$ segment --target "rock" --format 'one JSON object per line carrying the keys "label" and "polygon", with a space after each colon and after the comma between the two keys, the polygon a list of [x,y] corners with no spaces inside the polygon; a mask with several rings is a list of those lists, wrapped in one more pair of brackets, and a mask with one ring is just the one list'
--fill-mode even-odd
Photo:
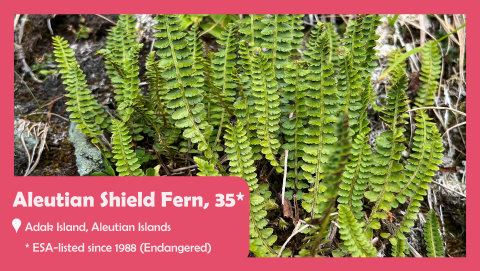
{"label": "rock", "polygon": [[89,138],[76,128],[77,123],[71,122],[69,131],[69,135],[68,140],[74,145],[75,151],[76,161],[78,172],[80,176],[84,176],[89,175],[94,172],[104,172],[103,158],[101,153],[91,142]]}

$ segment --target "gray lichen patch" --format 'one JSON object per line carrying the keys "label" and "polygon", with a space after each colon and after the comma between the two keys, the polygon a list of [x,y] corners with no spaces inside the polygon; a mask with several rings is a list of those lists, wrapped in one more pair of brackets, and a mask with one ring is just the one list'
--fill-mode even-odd
{"label": "gray lichen patch", "polygon": [[71,122],[69,130],[69,135],[68,139],[74,146],[75,150],[76,162],[80,176],[85,176],[89,175],[94,172],[104,171],[103,160],[101,152],[93,145],[89,139],[76,128],[77,123]]}

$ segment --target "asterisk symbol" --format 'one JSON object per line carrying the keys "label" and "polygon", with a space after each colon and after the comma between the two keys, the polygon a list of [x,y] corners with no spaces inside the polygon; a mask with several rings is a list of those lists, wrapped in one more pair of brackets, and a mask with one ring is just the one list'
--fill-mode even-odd
{"label": "asterisk symbol", "polygon": [[27,249],[29,246],[27,243],[26,245]]}
{"label": "asterisk symbol", "polygon": [[235,195],[237,196],[237,200],[243,200],[244,195],[240,194],[242,193],[240,191],[239,194]]}

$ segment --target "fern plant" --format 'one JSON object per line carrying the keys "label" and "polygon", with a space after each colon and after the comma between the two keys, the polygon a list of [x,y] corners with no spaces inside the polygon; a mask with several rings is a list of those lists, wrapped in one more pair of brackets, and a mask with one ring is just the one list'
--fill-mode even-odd
{"label": "fern plant", "polygon": [[[237,21],[240,26],[239,31],[242,35],[241,36],[241,40],[248,42],[251,46],[255,46],[256,42],[261,42],[262,32],[265,27],[265,23],[261,20],[266,16],[262,14],[250,14],[244,18]],[[261,44],[256,44],[259,45]]]}
{"label": "fern plant", "polygon": [[229,170],[232,176],[237,176],[243,178],[249,186],[250,192],[250,250],[259,257],[268,256],[275,256],[275,251],[271,248],[277,238],[273,233],[273,229],[267,227],[267,221],[265,217],[266,211],[264,207],[269,195],[265,195],[265,191],[268,187],[266,184],[259,187],[255,172],[255,168],[253,165],[253,156],[247,136],[247,132],[243,123],[235,121],[237,119],[232,119],[230,124],[226,124],[226,152],[228,156],[230,168]]}
{"label": "fern plant", "polygon": [[112,119],[112,132],[113,130],[112,140],[113,152],[114,156],[113,158],[117,160],[116,165],[116,170],[119,174],[119,176],[142,176],[143,173],[141,169],[141,165],[136,155],[131,146],[132,138],[129,134],[128,130],[124,123],[116,119]]}
{"label": "fern plant", "polygon": [[123,70],[135,68],[131,61],[135,61],[132,57],[135,51],[131,52],[130,49],[140,46],[136,40],[136,28],[135,30],[136,20],[132,15],[120,15],[116,26],[112,28],[110,33],[107,38],[106,46],[106,50],[100,51],[102,53],[106,56],[108,60],[105,67],[115,88],[115,100],[120,103],[130,97],[124,97],[126,91],[130,91],[124,83],[125,76]]}
{"label": "fern plant", "polygon": [[441,70],[441,56],[439,51],[437,42],[433,41],[428,41],[425,45],[422,50],[422,69],[420,73],[420,80],[424,83],[420,85],[420,86],[417,92],[417,96],[415,100],[415,105],[419,107],[433,106],[434,104],[435,93],[438,87]]}
{"label": "fern plant", "polygon": [[306,91],[308,88],[308,84],[306,78],[309,72],[306,62],[294,61],[293,63],[286,66],[285,73],[285,81],[287,85],[283,89],[285,98],[292,101],[293,104],[286,105],[285,111],[290,114],[287,121],[283,122],[282,127],[282,131],[285,138],[285,142],[282,146],[283,149],[289,150],[288,163],[289,170],[287,174],[288,180],[286,184],[286,188],[294,188],[287,193],[287,198],[292,199],[292,194],[296,194],[298,199],[303,199],[303,194],[302,189],[308,188],[308,185],[304,182],[305,178],[301,167],[304,163],[302,157],[306,154],[303,150],[306,146],[304,142],[306,138],[305,131],[305,127],[307,120],[307,108],[305,104]]}
{"label": "fern plant", "polygon": [[332,145],[336,140],[334,134],[334,127],[333,123],[337,122],[336,115],[339,110],[338,100],[334,70],[333,59],[334,49],[329,46],[333,43],[332,36],[332,26],[328,24],[323,24],[319,23],[314,30],[307,46],[310,49],[305,52],[305,59],[311,63],[309,69],[309,89],[307,92],[306,104],[309,108],[306,113],[310,116],[309,122],[310,126],[305,131],[306,137],[305,141],[306,145],[303,150],[306,154],[302,157],[305,162],[302,166],[305,178],[313,185],[308,194],[303,195],[304,201],[302,205],[309,214],[309,216],[312,220],[318,213],[319,197],[324,189],[321,184],[328,156],[333,149]]}
{"label": "fern plant", "polygon": [[[332,23],[319,23],[313,27],[302,25],[302,15],[249,15],[233,23],[223,25],[225,30],[220,36],[215,32],[216,45],[198,30],[203,16],[182,25],[182,15],[158,15],[153,51],[145,58],[145,75],[140,74],[143,44],[137,41],[135,16],[121,14],[116,26],[111,29],[105,49],[98,51],[104,56],[106,69],[114,88],[116,110],[108,117],[87,88],[85,77],[66,41],[58,37],[54,38],[55,54],[67,92],[70,119],[78,123],[77,128],[98,143],[120,176],[151,176],[184,174],[202,176],[238,176],[245,179],[250,189],[250,252],[257,257],[330,256],[374,257],[378,254],[372,238],[382,238],[379,243],[391,246],[391,256],[404,257],[408,252],[407,234],[413,226],[430,182],[444,151],[439,129],[425,110],[411,111],[416,127],[411,146],[407,146],[406,134],[409,100],[405,93],[408,82],[404,57],[396,50],[389,56],[390,74],[384,105],[380,108],[373,100],[372,73],[377,64],[376,46],[376,29],[381,23],[379,15],[360,15],[350,22],[341,36]],[[421,85],[414,103],[416,107],[432,105],[441,70],[437,45],[429,41],[423,50]],[[441,256],[443,252],[438,243],[436,220],[429,212],[425,232],[428,255]],[[281,249],[290,228],[285,220],[278,216],[279,211],[292,220],[298,230],[299,222],[309,225]],[[272,192],[283,188],[283,177],[286,181],[282,211],[273,199]],[[371,134],[371,121],[386,130],[378,136]],[[393,208],[402,215],[395,223],[388,222]],[[390,228],[381,227],[381,219]],[[283,173],[284,158],[288,169]],[[147,85],[139,84],[145,78]]]}
{"label": "fern plant", "polygon": [[205,151],[205,156],[212,159],[214,164],[217,165],[223,175],[225,171],[213,153],[208,141],[208,137],[213,132],[213,127],[203,120],[205,116],[202,92],[201,87],[204,79],[195,74],[190,50],[187,46],[188,43],[185,37],[185,33],[179,32],[180,24],[180,20],[179,16],[173,15],[164,15],[155,17],[158,22],[155,28],[162,31],[157,33],[156,37],[161,38],[154,44],[159,49],[157,53],[169,67],[162,74],[167,81],[166,87],[169,91],[167,97],[168,101],[167,106],[176,111],[171,115],[175,122],[175,126],[180,129],[184,128],[183,136],[195,143],[199,143],[198,148],[201,151]]}
{"label": "fern plant", "polygon": [[87,86],[84,74],[75,59],[73,50],[69,48],[68,42],[59,36],[53,37],[54,47],[54,54],[62,75],[63,82],[66,86],[67,93],[66,96],[71,99],[65,103],[69,106],[65,109],[70,112],[70,120],[77,123],[76,128],[91,138],[93,143],[105,144],[99,139],[102,134],[102,128],[106,128],[108,125],[104,111],[94,98]]}
{"label": "fern plant", "polygon": [[440,233],[440,228],[438,220],[435,211],[432,209],[428,212],[426,221],[424,227],[424,235],[425,241],[427,248],[428,253],[427,254],[428,257],[443,257],[444,254],[442,242],[442,237]]}
{"label": "fern plant", "polygon": [[253,96],[255,96],[255,108],[257,119],[257,133],[260,138],[260,144],[262,147],[262,152],[273,167],[279,166],[276,156],[277,152],[280,147],[280,142],[275,134],[279,129],[280,115],[281,111],[279,107],[280,103],[278,100],[279,96],[277,93],[277,82],[275,79],[273,64],[269,62],[267,57],[259,49],[255,51],[251,51],[250,54],[256,54],[253,58],[251,71]]}
{"label": "fern plant", "polygon": [[[355,219],[360,221],[364,221],[363,208],[363,204],[362,200],[365,192],[368,186],[368,182],[372,175],[369,168],[373,165],[373,157],[371,147],[369,144],[369,132],[372,130],[368,127],[370,123],[367,119],[367,108],[369,101],[370,90],[366,87],[362,93],[362,106],[360,116],[358,120],[358,132],[352,143],[352,148],[350,160],[346,167],[342,177],[342,183],[340,187],[338,202],[344,205],[345,209],[352,213]],[[370,78],[367,78],[363,84],[368,86],[370,83]],[[346,222],[351,220],[346,213],[345,215]]]}
{"label": "fern plant", "polygon": [[[396,195],[396,199],[401,203],[405,203],[407,197],[411,198],[404,215],[399,225],[391,237],[390,241],[394,247],[403,246],[406,240],[404,233],[410,232],[409,227],[413,227],[419,211],[423,197],[427,194],[428,184],[430,182],[435,170],[438,170],[437,164],[441,163],[440,157],[443,157],[443,145],[441,137],[436,127],[430,120],[424,111],[421,110],[417,111],[415,138],[413,142],[414,147],[413,152],[408,160],[409,164],[406,165],[406,178],[404,182],[402,190]],[[405,256],[401,253],[394,256]],[[401,248],[396,251],[402,252]]]}
{"label": "fern plant", "polygon": [[392,84],[387,93],[386,105],[382,111],[383,115],[381,117],[390,130],[382,133],[376,140],[377,145],[375,148],[376,152],[373,161],[375,166],[371,170],[373,175],[370,179],[370,183],[372,190],[365,193],[365,197],[375,204],[369,217],[366,223],[366,227],[372,229],[380,229],[379,219],[387,219],[387,213],[381,211],[390,211],[391,207],[396,207],[395,197],[395,193],[400,191],[400,183],[404,181],[403,166],[399,161],[402,151],[406,148],[404,144],[405,138],[404,134],[405,130],[404,125],[408,123],[405,119],[409,115],[405,113],[408,109],[408,102],[405,93],[408,83],[405,72],[400,65],[392,74],[393,79]]}
{"label": "fern plant", "polygon": [[[329,226],[331,218],[330,214],[335,211],[335,203],[337,199],[342,173],[350,155],[351,145],[348,129],[348,116],[342,112],[338,119],[338,123],[335,129],[335,133],[338,137],[338,141],[334,143],[334,151],[330,157],[325,167],[326,169],[325,176],[323,183],[325,189],[318,199],[319,205],[315,206],[317,215],[310,221],[318,227],[315,227],[307,230],[308,234],[305,240],[311,241],[304,246],[309,248],[308,254],[314,257],[318,255],[319,252],[323,251],[320,247],[325,241],[328,232],[327,229]],[[307,256],[307,250],[303,249],[300,253],[301,256]]]}
{"label": "fern plant", "polygon": [[341,228],[340,233],[341,238],[344,242],[343,244],[348,247],[348,251],[352,254],[353,257],[376,257],[376,250],[373,246],[369,241],[366,236],[363,232],[364,223],[357,220],[353,215],[351,211],[347,206],[343,205],[338,206],[339,213],[339,217],[338,221]]}

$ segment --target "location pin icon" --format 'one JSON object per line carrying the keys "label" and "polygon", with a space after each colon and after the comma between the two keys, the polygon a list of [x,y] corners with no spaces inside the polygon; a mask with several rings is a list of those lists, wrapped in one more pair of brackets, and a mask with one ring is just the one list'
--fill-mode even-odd
{"label": "location pin icon", "polygon": [[15,218],[12,222],[12,224],[17,233],[18,233],[18,229],[20,228],[21,224],[21,220],[17,218]]}

